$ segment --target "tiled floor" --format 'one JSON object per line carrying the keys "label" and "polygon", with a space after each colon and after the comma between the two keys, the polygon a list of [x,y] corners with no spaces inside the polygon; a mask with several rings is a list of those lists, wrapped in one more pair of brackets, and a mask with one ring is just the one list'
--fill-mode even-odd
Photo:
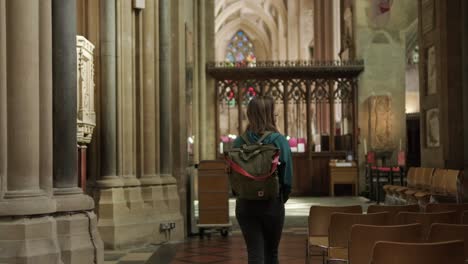
{"label": "tiled floor", "polygon": [[[190,240],[185,243],[178,246],[176,255],[171,264],[204,263],[209,263],[240,264],[247,263],[247,254],[244,241],[240,233],[235,233],[225,239],[217,234],[209,239],[203,239],[195,238]],[[296,263],[304,264],[305,244],[304,235],[300,235],[292,233],[283,233],[282,240],[280,246],[279,259],[281,263],[295,264]]]}
{"label": "tiled floor", "polygon": [[[226,238],[221,237],[218,233],[214,233],[203,240],[196,237],[188,238],[184,243],[159,245],[152,245],[142,249],[138,249],[127,251],[105,251],[105,264],[153,264],[208,263],[214,264],[217,263],[247,263],[247,255],[245,245],[234,214],[235,200],[231,199],[229,202],[230,206],[230,218],[232,222],[232,233]],[[282,239],[280,245],[280,263],[292,264],[305,262],[305,243],[307,228],[307,221],[310,205],[331,205],[340,206],[361,204],[365,211],[369,204],[367,199],[359,197],[302,197],[300,198],[291,198],[286,205],[286,219]],[[195,210],[197,207],[197,202],[195,202]],[[313,264],[322,262],[313,262]]]}

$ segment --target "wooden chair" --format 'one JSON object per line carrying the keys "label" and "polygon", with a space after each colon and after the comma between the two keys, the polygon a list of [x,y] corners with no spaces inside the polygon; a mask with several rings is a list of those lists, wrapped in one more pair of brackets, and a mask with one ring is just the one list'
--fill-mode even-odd
{"label": "wooden chair", "polygon": [[411,224],[409,225],[385,226],[357,225],[353,225],[351,232],[348,251],[349,251],[349,263],[354,264],[367,264],[371,261],[373,245],[378,241],[385,241],[400,242],[417,243],[421,243],[422,226],[419,224]]}
{"label": "wooden chair", "polygon": [[465,260],[468,260],[468,225],[448,224],[444,224],[436,223],[432,224],[427,240],[429,242],[439,242],[455,240],[464,240],[464,252]]}
{"label": "wooden chair", "polygon": [[419,212],[420,210],[419,206],[416,204],[412,204],[410,205],[370,205],[367,210],[367,213],[369,213],[388,212],[390,216],[390,220],[389,220],[391,224],[397,224],[397,214],[400,212]]}
{"label": "wooden chair", "polygon": [[[352,206],[344,206],[340,207],[332,206],[311,206],[309,211],[308,222],[308,237],[306,241],[306,259],[309,264],[309,256],[321,256],[324,263],[327,251],[322,248],[328,248],[328,236],[331,214],[336,212],[362,214],[362,207],[359,205],[354,205]],[[311,255],[311,248],[315,248],[321,249],[320,255]]]}
{"label": "wooden chair", "polygon": [[[422,194],[426,193],[430,196],[432,181],[434,170],[433,168],[420,168],[420,174],[417,175],[417,180],[414,187],[409,189],[404,192],[404,199],[408,203],[418,203],[418,196],[421,196]],[[420,199],[425,198],[424,194]],[[417,197],[416,195],[417,193],[418,195]]]}
{"label": "wooden chair", "polygon": [[459,219],[459,223],[462,223],[463,219],[463,212],[468,210],[468,203],[459,204],[453,203],[429,203],[431,204],[427,204],[425,208],[425,212],[429,213],[433,212],[456,211],[459,216],[458,219]]}
{"label": "wooden chair", "polygon": [[337,213],[333,213],[330,218],[329,235],[328,239],[329,239],[328,251],[329,261],[335,261],[339,260],[346,261],[348,258],[348,253],[347,248],[350,237],[351,231],[352,226],[356,224],[371,225],[387,225],[388,221],[389,213],[385,212],[380,213],[366,214]]}
{"label": "wooden chair", "polygon": [[[400,185],[391,185],[393,184],[384,185],[383,188],[386,194],[386,197],[389,197],[394,203],[398,203],[399,197],[399,193],[396,191],[399,189],[403,190],[409,188],[405,187],[407,185],[406,181],[409,181],[409,179],[413,180],[415,175],[416,169],[415,167],[410,167],[407,172],[408,173],[400,175]],[[404,167],[401,172],[399,173],[404,173]],[[406,178],[408,180],[402,180]]]}
{"label": "wooden chair", "polygon": [[458,203],[462,200],[460,192],[458,189],[459,185],[460,178],[464,174],[457,170],[453,170],[443,169],[440,175],[434,176],[433,182],[431,190],[431,194],[434,200],[440,203]]}
{"label": "wooden chair", "polygon": [[392,187],[394,195],[397,199],[403,203],[406,203],[406,199],[405,194],[406,191],[412,189],[416,189],[419,184],[420,180],[421,182],[423,172],[423,168],[416,167],[412,167],[408,170],[407,177],[406,186],[398,186]]}
{"label": "wooden chair", "polygon": [[434,243],[412,243],[388,242],[380,241],[375,244],[373,252],[371,264],[464,264],[463,241],[450,241]]}
{"label": "wooden chair", "polygon": [[432,224],[435,223],[443,223],[454,224],[458,223],[457,218],[457,212],[453,211],[447,212],[428,213],[406,212],[402,212],[398,213],[397,218],[397,222],[402,225],[404,224],[419,223],[422,225],[423,231],[423,239],[426,238]]}

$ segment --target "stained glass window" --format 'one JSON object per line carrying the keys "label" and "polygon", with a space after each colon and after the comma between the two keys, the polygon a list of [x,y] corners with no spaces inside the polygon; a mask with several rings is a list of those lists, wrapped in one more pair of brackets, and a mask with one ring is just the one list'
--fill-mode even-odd
{"label": "stained glass window", "polygon": [[254,46],[247,35],[241,30],[238,30],[231,39],[227,46],[226,55],[225,60],[233,66],[247,66],[251,67],[255,66],[256,62],[256,58],[254,50]]}

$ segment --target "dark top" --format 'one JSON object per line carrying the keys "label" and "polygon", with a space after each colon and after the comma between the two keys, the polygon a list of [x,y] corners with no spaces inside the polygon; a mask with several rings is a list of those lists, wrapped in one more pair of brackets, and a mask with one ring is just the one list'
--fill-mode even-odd
{"label": "dark top", "polygon": [[[279,133],[272,133],[263,140],[263,143],[268,144],[273,144],[280,149],[280,164],[278,168],[278,174],[281,187],[281,191],[284,199],[287,200],[291,191],[292,181],[293,168],[292,159],[292,155],[289,143],[285,137]],[[251,142],[255,142],[259,140],[262,136],[247,130],[247,135]],[[233,143],[233,147],[237,148],[246,143],[241,137],[237,137]]]}

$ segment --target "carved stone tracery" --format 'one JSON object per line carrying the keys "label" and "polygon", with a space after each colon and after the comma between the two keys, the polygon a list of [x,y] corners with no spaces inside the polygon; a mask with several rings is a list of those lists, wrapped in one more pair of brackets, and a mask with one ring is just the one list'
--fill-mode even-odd
{"label": "carved stone tracery", "polygon": [[94,107],[94,64],[93,55],[94,45],[85,38],[81,36],[77,36],[77,90],[78,94],[77,99],[77,140],[79,144],[89,144],[91,141],[94,128],[96,124],[96,117]]}

